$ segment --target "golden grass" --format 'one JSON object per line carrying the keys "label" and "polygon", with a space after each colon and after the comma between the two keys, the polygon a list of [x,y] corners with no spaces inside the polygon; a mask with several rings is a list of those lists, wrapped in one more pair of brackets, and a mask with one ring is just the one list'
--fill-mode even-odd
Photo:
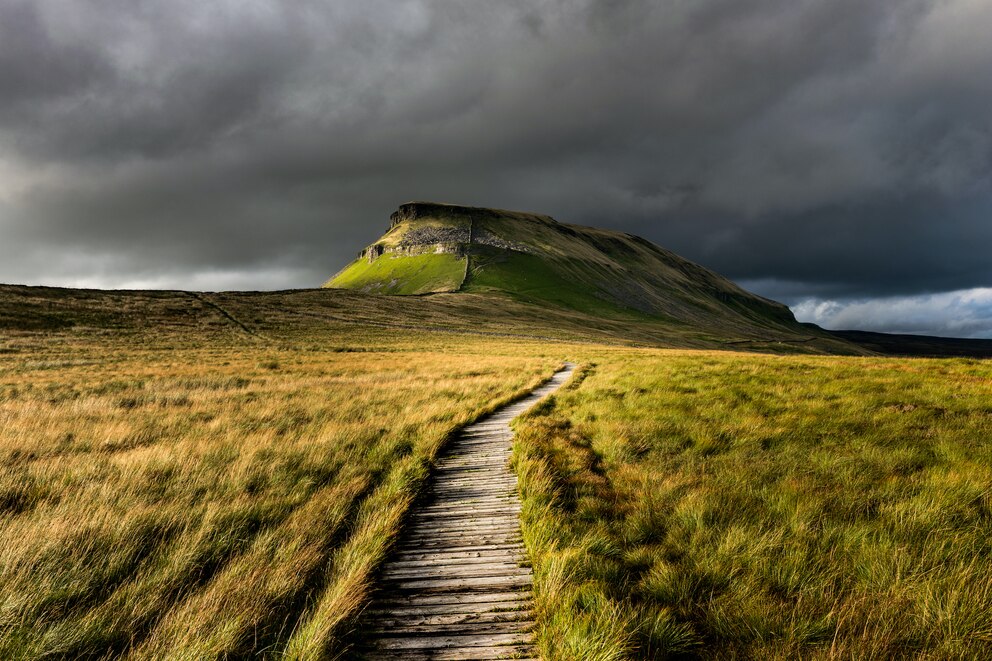
{"label": "golden grass", "polygon": [[430,460],[451,430],[550,374],[557,361],[535,352],[473,351],[437,350],[431,339],[411,335],[401,343],[371,351],[351,352],[213,344],[168,350],[80,340],[64,345],[39,340],[33,349],[0,356],[0,658],[128,656],[134,658],[202,658],[249,655],[312,657],[335,651],[404,512],[423,481]]}
{"label": "golden grass", "polygon": [[520,422],[514,459],[524,494],[524,532],[536,573],[539,641],[547,661],[647,658],[974,658],[992,655],[992,403],[992,364],[976,361],[761,356],[726,352],[668,351],[346,325],[280,338],[278,324],[256,324],[249,335],[228,327],[157,332],[77,329],[0,335],[0,658],[349,658],[346,644],[371,583],[439,448],[452,430],[532,386],[566,358],[584,364],[571,386]]}

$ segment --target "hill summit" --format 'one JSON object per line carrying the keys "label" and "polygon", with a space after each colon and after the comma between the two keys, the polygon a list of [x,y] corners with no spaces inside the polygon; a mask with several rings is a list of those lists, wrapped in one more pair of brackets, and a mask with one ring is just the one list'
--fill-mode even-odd
{"label": "hill summit", "polygon": [[788,307],[747,292],[729,280],[640,237],[629,234],[559,222],[545,215],[426,202],[409,202],[392,214],[388,231],[326,283],[326,287],[352,289],[370,293],[412,295],[453,292],[494,293],[541,305],[552,305],[598,316],[628,315],[640,318],[651,317],[692,324],[716,321],[769,325],[794,331],[799,326]]}

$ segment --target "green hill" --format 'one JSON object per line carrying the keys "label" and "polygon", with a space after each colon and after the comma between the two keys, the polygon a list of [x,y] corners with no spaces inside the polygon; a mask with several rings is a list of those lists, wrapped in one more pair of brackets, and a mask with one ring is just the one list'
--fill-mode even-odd
{"label": "green hill", "polygon": [[387,294],[422,294],[456,292],[502,295],[527,303],[552,306],[601,317],[686,324],[703,328],[719,326],[725,330],[759,327],[809,334],[809,329],[798,325],[788,307],[750,293],[721,276],[635,235],[561,223],[543,215],[424,202],[405,203],[391,217],[390,229],[324,286]]}
{"label": "green hill", "polygon": [[250,342],[337,342],[345,328],[363,336],[414,331],[662,347],[712,348],[783,353],[865,354],[873,352],[810,324],[798,324],[787,307],[749,293],[723,277],[634,235],[559,223],[548,216],[419,202],[402,205],[392,216],[390,230],[320,289],[261,292],[104,291],[0,285],[0,332],[76,335],[93,331],[127,335],[140,343],[151,337],[163,339],[228,337]]}

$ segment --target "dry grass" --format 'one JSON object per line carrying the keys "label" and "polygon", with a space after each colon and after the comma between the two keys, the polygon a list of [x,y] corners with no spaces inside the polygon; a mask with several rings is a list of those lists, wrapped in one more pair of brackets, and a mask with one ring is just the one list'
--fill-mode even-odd
{"label": "dry grass", "polygon": [[[546,660],[608,661],[632,658],[978,658],[992,656],[992,403],[992,364],[977,361],[796,357],[641,349],[548,341],[571,336],[574,320],[532,309],[518,327],[519,308],[499,309],[475,297],[430,299],[413,317],[401,301],[307,292],[265,295],[128,295],[78,294],[79,300],[46,299],[33,290],[20,317],[46,324],[0,331],[0,658],[348,658],[343,641],[435,453],[452,430],[536,383],[565,358],[586,365],[574,384],[521,423],[515,459],[524,490],[524,530],[536,572],[540,644]],[[595,337],[626,342],[621,330],[603,325]]]}
{"label": "dry grass", "polygon": [[371,572],[387,550],[401,516],[425,476],[427,464],[451,430],[549,374],[557,362],[538,352],[481,356],[481,348],[437,350],[430,339],[410,335],[403,341],[361,352],[202,343],[201,347],[146,349],[137,344],[98,344],[84,336],[66,345],[37,337],[0,357],[0,658],[131,656],[135,658],[207,658],[263,654],[307,658],[332,651],[364,595]]}
{"label": "dry grass", "polygon": [[967,659],[992,657],[992,374],[992,363],[978,361],[841,358],[793,358],[694,352],[641,352],[592,356],[597,362],[577,387],[558,396],[519,424],[516,462],[523,480],[525,532],[538,582],[540,639],[546,659],[694,658],[827,659]]}

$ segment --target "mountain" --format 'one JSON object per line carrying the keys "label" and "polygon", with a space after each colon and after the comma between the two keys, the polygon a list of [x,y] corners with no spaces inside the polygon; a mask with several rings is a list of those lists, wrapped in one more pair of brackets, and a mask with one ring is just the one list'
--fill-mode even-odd
{"label": "mountain", "polygon": [[566,309],[602,317],[662,321],[727,331],[762,328],[810,336],[811,328],[797,323],[788,307],[750,293],[718,274],[635,235],[563,223],[545,215],[426,202],[404,203],[393,215],[387,232],[326,283],[325,287],[357,290],[368,293],[419,295],[456,292],[506,296],[523,302]]}
{"label": "mountain", "polygon": [[811,324],[798,323],[787,307],[748,292],[723,277],[637,236],[558,222],[543,215],[413,201],[392,214],[389,230],[320,289],[252,292],[106,291],[0,284],[0,355],[19,351],[18,344],[36,336],[56,336],[68,341],[91,334],[124,337],[143,346],[222,342],[286,346],[332,345],[350,351],[351,337],[416,338],[478,335],[555,343],[574,342],[629,346],[867,355],[992,356],[992,341],[925,338],[850,331],[831,333]]}

